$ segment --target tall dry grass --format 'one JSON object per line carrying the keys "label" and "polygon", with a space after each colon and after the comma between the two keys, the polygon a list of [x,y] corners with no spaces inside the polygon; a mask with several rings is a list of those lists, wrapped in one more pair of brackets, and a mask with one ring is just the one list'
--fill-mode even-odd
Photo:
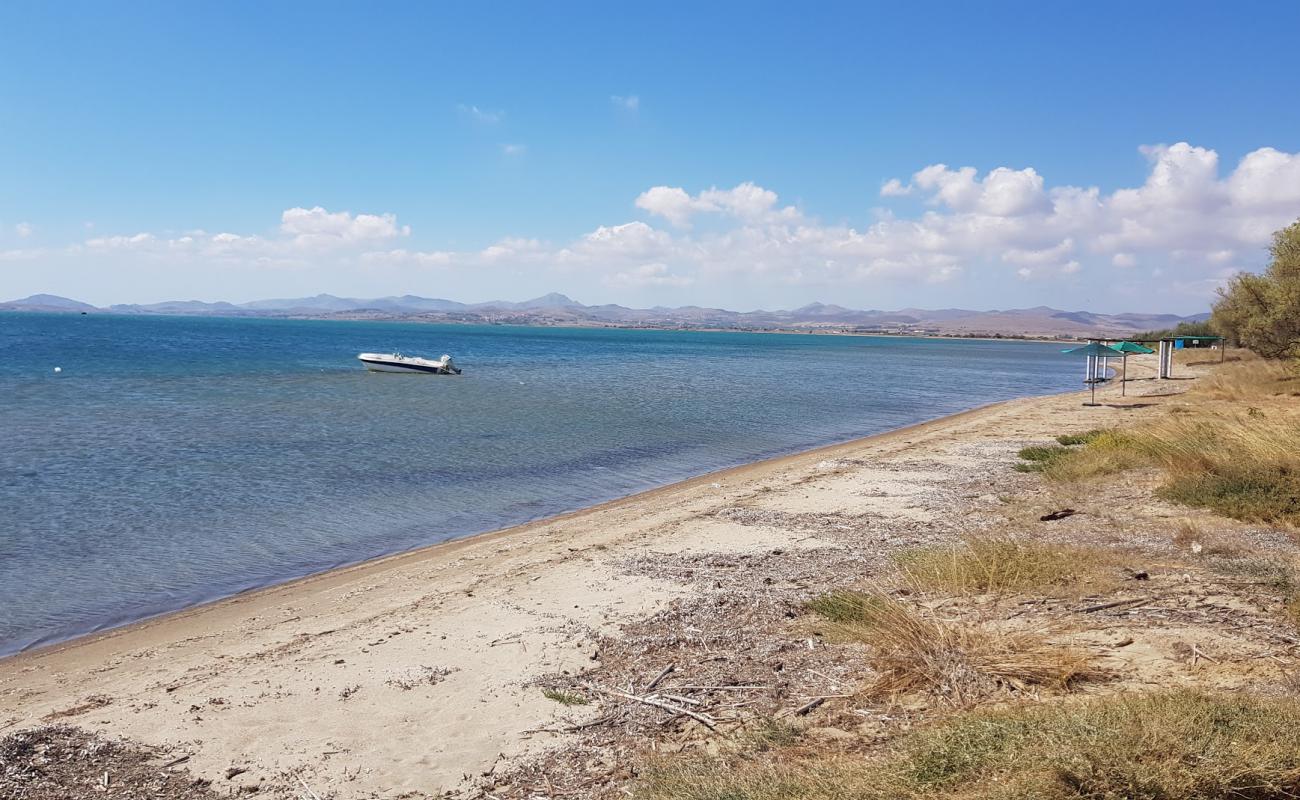
{"label": "tall dry grass", "polygon": [[1290,413],[1249,410],[1242,412],[1169,415],[1134,431],[1097,438],[1076,456],[1053,465],[1044,474],[1054,480],[1072,480],[1104,474],[1144,463],[1162,468],[1167,480],[1158,492],[1164,498],[1195,507],[1207,508],[1236,519],[1264,522],[1300,522],[1300,421]]}
{"label": "tall dry grass", "polygon": [[911,734],[877,757],[792,752],[784,758],[758,760],[679,757],[659,760],[646,769],[634,797],[644,800],[911,800],[1094,800],[1293,800],[1300,795],[1300,703],[1291,698],[1259,698],[1246,695],[1179,691],[1134,695],[1115,695],[1055,706],[1031,705],[966,713]]}
{"label": "tall dry grass", "polygon": [[873,695],[890,697],[914,693],[932,693],[962,708],[996,695],[1037,687],[1067,689],[1082,681],[1103,679],[1108,673],[1095,666],[1093,656],[1081,650],[1052,644],[1036,634],[1004,631],[965,623],[948,623],[926,615],[881,592],[838,591],[817,599],[810,606],[826,620],[821,630],[835,639],[863,642],[870,646],[868,660],[879,676],[870,690]]}
{"label": "tall dry grass", "polygon": [[1237,401],[1280,399],[1300,396],[1300,374],[1295,365],[1288,362],[1268,360],[1255,357],[1224,364],[1211,375],[1201,379],[1188,396],[1194,398],[1198,396],[1216,400]]}
{"label": "tall dry grass", "polygon": [[968,536],[959,543],[907,550],[896,555],[894,559],[908,584],[916,589],[958,595],[1011,595],[1029,592],[1098,591],[1112,586],[1119,581],[1117,555],[1101,548],[1069,545],[1015,538],[1001,535]]}

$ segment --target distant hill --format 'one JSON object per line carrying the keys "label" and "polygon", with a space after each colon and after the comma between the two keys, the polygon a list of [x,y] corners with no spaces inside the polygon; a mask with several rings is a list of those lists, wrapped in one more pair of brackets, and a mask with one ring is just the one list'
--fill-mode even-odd
{"label": "distant hill", "polygon": [[99,310],[94,306],[64,297],[47,294],[36,294],[28,297],[6,302],[0,302],[0,310],[20,310],[69,312],[92,311]]}
{"label": "distant hill", "polygon": [[984,311],[951,308],[936,310],[911,308],[895,311],[853,309],[833,304],[813,303],[791,310],[737,312],[724,309],[693,306],[636,309],[614,304],[587,306],[557,292],[520,302],[502,301],[468,304],[446,299],[406,295],[364,299],[321,294],[312,297],[271,299],[242,303],[187,301],[116,305],[102,309],[60,296],[37,295],[0,304],[0,309],[54,312],[107,311],[115,313],[226,316],[266,316],[338,319],[385,319],[442,322],[502,323],[509,324],[777,330],[807,330],[976,336],[1118,337],[1207,319],[1209,314],[1191,315],[1126,313],[1109,315],[1085,311],[1066,311],[1045,306],[1031,308]]}

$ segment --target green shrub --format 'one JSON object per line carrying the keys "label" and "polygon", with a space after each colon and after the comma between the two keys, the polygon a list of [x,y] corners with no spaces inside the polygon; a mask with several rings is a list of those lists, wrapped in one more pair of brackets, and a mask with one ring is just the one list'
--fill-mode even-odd
{"label": "green shrub", "polygon": [[1065,446],[1074,446],[1088,444],[1106,432],[1097,428],[1081,434],[1063,434],[1055,437],[1058,443]]}

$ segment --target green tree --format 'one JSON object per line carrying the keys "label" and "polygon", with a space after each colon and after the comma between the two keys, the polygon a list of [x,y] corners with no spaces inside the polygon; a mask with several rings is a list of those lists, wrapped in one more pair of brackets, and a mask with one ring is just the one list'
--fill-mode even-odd
{"label": "green tree", "polygon": [[1240,273],[1219,292],[1220,298],[1214,306],[1211,321],[1214,328],[1227,337],[1267,358],[1300,358],[1300,220],[1276,232],[1270,249],[1271,261],[1263,274]]}

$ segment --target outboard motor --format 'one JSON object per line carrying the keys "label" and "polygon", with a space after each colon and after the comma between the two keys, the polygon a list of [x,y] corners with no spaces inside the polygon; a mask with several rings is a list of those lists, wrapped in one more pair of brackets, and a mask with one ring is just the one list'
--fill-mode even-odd
{"label": "outboard motor", "polygon": [[447,354],[443,354],[439,360],[440,363],[445,371],[450,374],[460,374],[461,370],[455,366],[454,362],[451,356]]}

